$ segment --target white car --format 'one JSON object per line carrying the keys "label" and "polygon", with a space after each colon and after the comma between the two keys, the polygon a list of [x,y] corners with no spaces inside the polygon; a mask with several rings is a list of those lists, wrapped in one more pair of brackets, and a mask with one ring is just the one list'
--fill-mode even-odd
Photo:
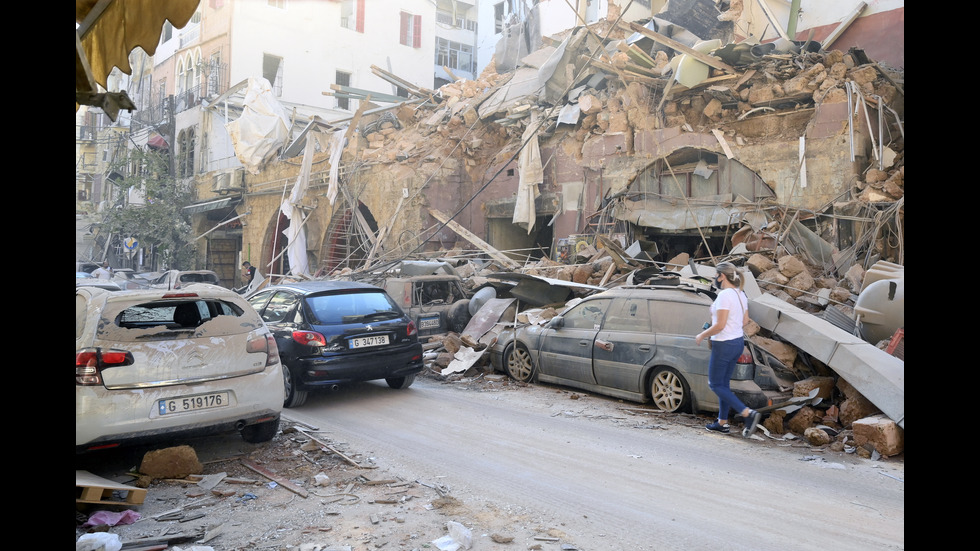
{"label": "white car", "polygon": [[258,443],[270,440],[277,433],[284,399],[284,380],[276,342],[266,325],[248,302],[230,290],[200,283],[175,291],[153,289],[112,292],[93,287],[76,287],[76,453],[125,445],[174,440],[186,436],[237,430],[246,442]]}
{"label": "white car", "polygon": [[203,283],[220,286],[220,278],[215,272],[208,270],[169,270],[149,282],[150,287],[158,289],[176,290],[191,284],[199,283]]}

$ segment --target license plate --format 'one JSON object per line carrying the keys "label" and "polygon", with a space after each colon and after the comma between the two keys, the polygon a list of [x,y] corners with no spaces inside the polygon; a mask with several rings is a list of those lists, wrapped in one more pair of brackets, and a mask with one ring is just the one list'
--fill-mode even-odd
{"label": "license plate", "polygon": [[166,415],[191,411],[209,409],[221,407],[229,405],[229,396],[227,392],[221,392],[194,396],[173,398],[159,401],[158,406],[160,415]]}
{"label": "license plate", "polygon": [[353,338],[349,340],[349,348],[361,348],[385,345],[389,344],[389,340],[388,335],[379,335],[375,336],[371,336],[358,338]]}
{"label": "license plate", "polygon": [[433,316],[435,317],[423,318],[419,318],[419,329],[421,330],[433,328],[438,328],[440,325],[440,316]]}

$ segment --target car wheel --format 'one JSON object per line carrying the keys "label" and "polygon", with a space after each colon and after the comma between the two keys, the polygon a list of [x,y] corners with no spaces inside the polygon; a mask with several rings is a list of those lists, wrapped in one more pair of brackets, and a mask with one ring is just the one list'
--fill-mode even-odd
{"label": "car wheel", "polygon": [[533,379],[535,368],[529,352],[525,346],[520,344],[516,345],[510,343],[505,350],[504,355],[505,365],[506,371],[511,378],[521,382],[529,382]]}
{"label": "car wheel", "polygon": [[294,375],[289,367],[282,363],[284,386],[284,401],[283,406],[287,408],[292,408],[300,406],[304,404],[308,396],[308,392],[297,388],[297,383]]}
{"label": "car wheel", "polygon": [[390,388],[397,389],[405,389],[411,386],[415,379],[416,375],[413,374],[408,376],[403,377],[389,378],[384,379]]}
{"label": "car wheel", "polygon": [[241,429],[240,433],[244,441],[251,443],[259,443],[266,442],[272,439],[278,431],[280,420],[278,417],[270,421],[249,425]]}
{"label": "car wheel", "polygon": [[686,410],[690,401],[690,392],[688,384],[676,370],[666,367],[655,370],[651,381],[650,390],[651,397],[655,405],[661,410],[667,412],[675,412]]}

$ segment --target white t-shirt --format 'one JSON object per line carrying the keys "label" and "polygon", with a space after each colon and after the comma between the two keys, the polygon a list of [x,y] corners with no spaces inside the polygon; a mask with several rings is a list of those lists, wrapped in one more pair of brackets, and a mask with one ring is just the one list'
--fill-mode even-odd
{"label": "white t-shirt", "polygon": [[112,274],[110,270],[105,268],[100,267],[92,272],[93,277],[100,279],[112,279]]}
{"label": "white t-shirt", "polygon": [[722,341],[730,340],[744,336],[743,324],[747,302],[747,298],[744,292],[731,288],[720,291],[710,308],[713,326],[717,321],[717,311],[722,310],[729,310],[726,325],[720,333],[711,336],[711,340]]}

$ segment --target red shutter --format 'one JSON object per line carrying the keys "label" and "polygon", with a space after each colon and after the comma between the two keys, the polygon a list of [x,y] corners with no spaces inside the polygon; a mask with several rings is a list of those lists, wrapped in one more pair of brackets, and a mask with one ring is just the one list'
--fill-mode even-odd
{"label": "red shutter", "polygon": [[363,33],[364,31],[365,0],[357,0],[356,15],[356,31]]}
{"label": "red shutter", "polygon": [[410,23],[410,15],[404,12],[400,12],[400,44],[404,45],[408,45],[408,26]]}
{"label": "red shutter", "polygon": [[421,16],[416,14],[413,18],[413,42],[412,46],[415,48],[421,48]]}

